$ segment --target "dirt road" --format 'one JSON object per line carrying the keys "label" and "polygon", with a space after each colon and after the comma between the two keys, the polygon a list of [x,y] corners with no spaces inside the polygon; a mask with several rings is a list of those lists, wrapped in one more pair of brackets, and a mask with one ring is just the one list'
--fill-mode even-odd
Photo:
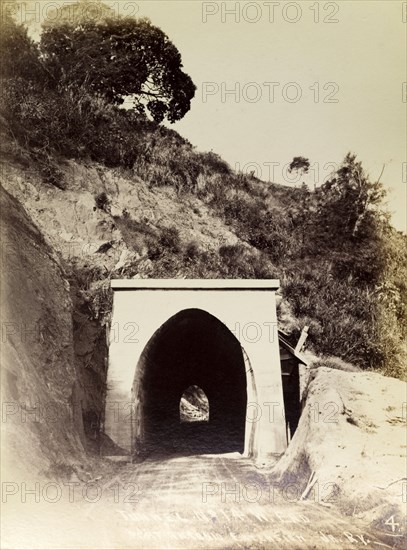
{"label": "dirt road", "polygon": [[3,521],[3,548],[42,548],[199,549],[221,548],[252,549],[275,548],[290,549],[305,548],[309,549],[386,548],[402,547],[402,540],[391,522],[380,531],[372,531],[362,519],[341,517],[328,502],[335,499],[335,487],[314,487],[310,500],[300,501],[301,493],[295,484],[281,488],[272,483],[266,471],[255,467],[252,462],[233,455],[165,457],[153,456],[137,464],[122,463],[112,464],[114,475],[87,483],[71,482],[60,484],[41,485],[36,494],[27,493],[23,502],[23,489],[21,485],[13,496],[9,490]]}

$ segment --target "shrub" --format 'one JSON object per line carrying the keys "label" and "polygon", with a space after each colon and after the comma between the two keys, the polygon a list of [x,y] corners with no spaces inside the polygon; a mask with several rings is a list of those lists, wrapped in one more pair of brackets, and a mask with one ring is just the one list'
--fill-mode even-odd
{"label": "shrub", "polygon": [[181,241],[178,229],[174,227],[163,228],[157,242],[152,245],[149,249],[149,259],[155,260],[159,258],[164,255],[170,256],[171,255],[176,255],[180,252],[181,248]]}
{"label": "shrub", "polygon": [[128,248],[133,250],[141,255],[155,246],[159,238],[159,233],[156,229],[152,227],[146,222],[141,223],[134,220],[127,216],[122,217],[115,217],[114,219],[117,226],[121,232],[124,240]]}
{"label": "shrub", "polygon": [[107,194],[104,191],[100,193],[95,197],[95,203],[97,208],[106,212],[110,211],[109,210],[110,204],[110,200]]}
{"label": "shrub", "polygon": [[199,246],[197,242],[195,241],[190,241],[192,242],[188,243],[185,249],[185,258],[187,261],[196,259],[199,256],[200,252]]}
{"label": "shrub", "polygon": [[205,166],[205,169],[210,173],[215,173],[223,175],[227,175],[231,174],[231,168],[220,156],[212,152],[200,153],[197,155],[201,165]]}
{"label": "shrub", "polygon": [[324,356],[313,362],[308,366],[312,369],[324,367],[349,372],[361,372],[361,369],[350,363],[346,362],[341,359],[337,357],[331,356]]}
{"label": "shrub", "polygon": [[50,184],[62,190],[66,189],[65,175],[61,169],[57,165],[56,161],[51,158],[47,155],[42,155],[37,157],[41,160],[38,160],[41,173],[45,182]]}
{"label": "shrub", "polygon": [[261,279],[268,278],[274,278],[276,271],[274,267],[266,256],[246,246],[240,244],[236,245],[224,245],[219,248],[219,254],[222,261],[230,278],[257,278]]}
{"label": "shrub", "polygon": [[164,228],[161,235],[159,240],[159,244],[164,248],[172,252],[176,253],[180,251],[181,241],[179,231],[176,227],[172,227]]}

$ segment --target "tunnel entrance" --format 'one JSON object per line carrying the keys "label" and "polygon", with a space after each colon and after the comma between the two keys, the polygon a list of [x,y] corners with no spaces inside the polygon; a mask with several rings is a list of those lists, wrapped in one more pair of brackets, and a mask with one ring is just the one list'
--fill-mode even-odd
{"label": "tunnel entrance", "polygon": [[[124,454],[140,453],[149,448],[162,449],[166,446],[176,449],[180,439],[180,401],[185,390],[194,385],[200,387],[207,397],[209,404],[209,420],[203,428],[211,432],[206,441],[213,452],[238,451],[259,462],[282,455],[287,447],[287,429],[284,417],[284,398],[277,327],[276,294],[280,282],[276,280],[169,279],[118,279],[110,281],[113,291],[113,305],[111,327],[109,334],[109,360],[105,411],[103,427],[104,432]],[[187,438],[193,452],[203,447],[193,445],[193,436]]]}
{"label": "tunnel entrance", "polygon": [[[168,454],[176,453],[189,454],[244,452],[247,397],[247,390],[245,361],[240,343],[224,324],[211,314],[199,309],[188,309],[179,312],[164,323],[154,334],[145,347],[138,362],[133,390],[134,409],[133,414],[133,450],[135,454],[153,451]],[[198,415],[191,421],[194,414]]]}

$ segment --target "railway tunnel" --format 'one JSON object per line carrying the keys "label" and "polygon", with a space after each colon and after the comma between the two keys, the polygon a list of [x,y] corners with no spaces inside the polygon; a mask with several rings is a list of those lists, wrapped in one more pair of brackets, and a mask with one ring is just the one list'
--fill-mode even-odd
{"label": "railway tunnel", "polygon": [[[279,285],[277,280],[122,280],[112,280],[113,305],[109,346],[109,358],[105,412],[103,428],[107,441],[105,455],[135,455],[151,452],[192,454],[237,452],[257,460],[283,454],[287,445],[287,437],[277,324],[275,292]],[[199,387],[209,402],[209,418],[195,422],[182,422],[180,416],[180,403],[185,391],[192,386]]]}
{"label": "railway tunnel", "polygon": [[[150,339],[143,351],[136,369],[137,375],[133,391],[136,408],[135,421],[133,429],[134,452],[153,451],[188,454],[209,453],[244,452],[247,398],[245,362],[240,343],[225,325],[214,316],[201,309],[187,309],[177,313],[165,322]],[[180,401],[185,390],[193,385],[202,389],[209,402],[209,421],[187,423],[180,421]]]}

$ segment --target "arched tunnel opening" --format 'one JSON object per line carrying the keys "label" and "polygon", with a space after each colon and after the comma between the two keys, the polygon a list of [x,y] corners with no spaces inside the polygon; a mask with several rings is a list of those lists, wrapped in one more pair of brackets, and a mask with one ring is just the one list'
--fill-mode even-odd
{"label": "arched tunnel opening", "polygon": [[188,387],[182,394],[180,402],[180,423],[203,422],[209,422],[209,401],[204,391],[198,386],[194,385]]}
{"label": "arched tunnel opening", "polygon": [[[225,325],[211,314],[199,309],[188,309],[178,313],[165,322],[155,333],[146,345],[138,363],[133,391],[134,406],[133,411],[133,449],[136,454],[153,451],[168,454],[193,454],[239,452],[244,452],[247,395],[245,362],[240,343]],[[208,418],[200,418],[193,422],[181,421],[180,407],[186,391],[191,393],[191,387],[199,388],[201,401],[206,396],[208,404]]]}

